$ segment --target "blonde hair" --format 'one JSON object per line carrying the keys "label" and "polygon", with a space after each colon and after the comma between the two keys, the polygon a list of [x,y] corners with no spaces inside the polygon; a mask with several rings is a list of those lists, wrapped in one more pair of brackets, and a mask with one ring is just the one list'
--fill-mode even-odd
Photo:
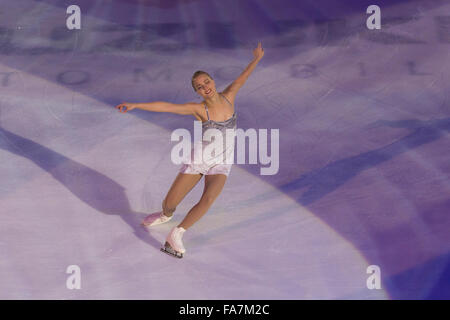
{"label": "blonde hair", "polygon": [[210,79],[214,79],[206,72],[201,70],[199,70],[195,72],[192,77],[191,82],[192,86],[195,92],[196,91],[197,91],[194,85],[194,81],[197,77],[201,75],[205,75],[209,77]]}

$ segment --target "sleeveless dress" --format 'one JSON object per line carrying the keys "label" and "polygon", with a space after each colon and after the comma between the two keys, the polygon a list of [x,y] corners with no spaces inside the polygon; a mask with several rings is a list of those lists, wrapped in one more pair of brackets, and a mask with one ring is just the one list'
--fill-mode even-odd
{"label": "sleeveless dress", "polygon": [[[224,139],[208,139],[212,141],[198,141],[193,143],[201,146],[201,148],[197,147],[192,148],[191,157],[190,161],[182,164],[180,171],[181,173],[190,174],[201,174],[205,175],[224,174],[228,176],[231,170],[232,163],[234,160],[234,156],[236,121],[237,117],[235,111],[232,116],[232,117],[224,121],[216,121],[210,120],[207,106],[204,104],[208,119],[208,120],[202,123],[202,137],[214,135],[214,130],[208,130],[213,129],[219,130],[223,138]],[[209,155],[205,156],[205,152],[208,148],[210,150],[215,147],[217,152],[213,152]],[[193,160],[196,155],[201,161],[197,163]],[[232,106],[232,105],[224,95],[220,93],[223,98]],[[222,141],[223,145],[219,145]]]}

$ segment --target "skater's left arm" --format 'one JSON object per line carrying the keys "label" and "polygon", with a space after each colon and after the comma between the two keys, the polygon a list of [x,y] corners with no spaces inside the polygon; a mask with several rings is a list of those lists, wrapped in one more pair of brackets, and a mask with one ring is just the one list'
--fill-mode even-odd
{"label": "skater's left arm", "polygon": [[229,100],[233,102],[237,93],[247,80],[248,78],[264,55],[264,51],[262,47],[261,42],[259,42],[257,47],[253,51],[254,58],[241,74],[222,92]]}

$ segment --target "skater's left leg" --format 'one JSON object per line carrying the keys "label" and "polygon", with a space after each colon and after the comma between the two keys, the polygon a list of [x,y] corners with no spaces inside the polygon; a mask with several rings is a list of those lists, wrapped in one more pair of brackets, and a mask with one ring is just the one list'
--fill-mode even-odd
{"label": "skater's left leg", "polygon": [[213,175],[205,175],[205,184],[203,193],[201,198],[197,204],[191,209],[183,220],[178,226],[183,228],[186,230],[189,228],[205,214],[219,195],[223,188],[227,178],[227,176],[223,174],[217,174]]}

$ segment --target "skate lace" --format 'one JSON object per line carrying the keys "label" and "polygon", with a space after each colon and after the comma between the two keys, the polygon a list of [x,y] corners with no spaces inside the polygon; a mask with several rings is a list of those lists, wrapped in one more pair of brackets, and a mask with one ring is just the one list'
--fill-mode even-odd
{"label": "skate lace", "polygon": [[169,219],[171,218],[166,216],[165,216],[163,212],[160,213],[160,218],[163,222],[168,220]]}
{"label": "skate lace", "polygon": [[178,246],[183,247],[183,244],[181,240],[182,236],[182,232],[181,231],[176,229],[173,233],[173,235],[172,236],[174,241],[177,245]]}

